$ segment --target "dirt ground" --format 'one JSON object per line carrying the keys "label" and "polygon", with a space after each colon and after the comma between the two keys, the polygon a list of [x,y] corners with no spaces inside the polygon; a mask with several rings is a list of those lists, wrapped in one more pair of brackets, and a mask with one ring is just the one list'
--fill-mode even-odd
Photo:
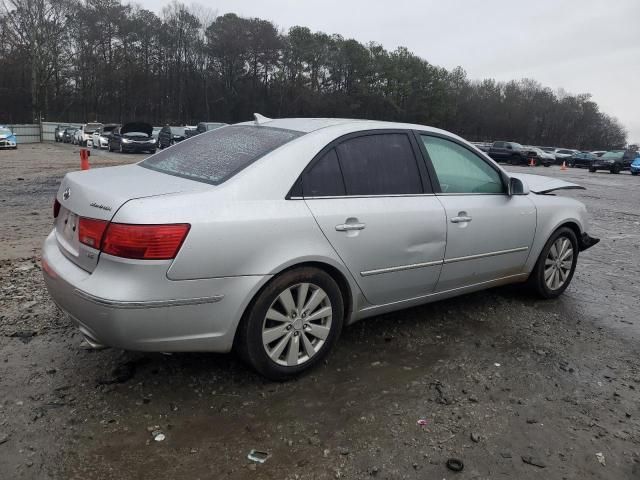
{"label": "dirt ground", "polygon": [[[41,243],[51,227],[52,202],[62,174],[79,166],[78,149],[62,144],[23,146],[18,150],[0,152],[0,479],[255,479],[496,479],[640,479],[640,321],[638,317],[640,258],[640,179],[625,173],[618,175],[554,168],[519,168],[515,170],[564,178],[584,185],[588,190],[562,193],[583,200],[592,215],[591,233],[603,241],[581,255],[573,283],[560,299],[542,302],[517,285],[495,289],[363,321],[345,330],[337,346],[324,365],[300,379],[286,383],[268,383],[230,355],[194,354],[145,354],[115,350],[89,351],[80,348],[81,337],[49,299],[41,278],[38,255]],[[96,167],[136,161],[145,156],[94,152],[90,162]],[[252,448],[271,454],[264,464],[255,464],[246,458]],[[451,472],[445,464],[452,457],[465,463],[462,472]],[[159,430],[165,441],[153,441]]]}

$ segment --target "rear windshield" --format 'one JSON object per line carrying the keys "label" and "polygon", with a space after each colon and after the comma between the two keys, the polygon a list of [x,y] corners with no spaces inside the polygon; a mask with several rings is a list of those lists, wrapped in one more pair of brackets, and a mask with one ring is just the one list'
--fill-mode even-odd
{"label": "rear windshield", "polygon": [[253,162],[277,148],[302,135],[302,132],[261,126],[238,125],[226,127],[210,131],[190,138],[152,156],[140,163],[143,167],[169,174],[207,183],[220,184]]}

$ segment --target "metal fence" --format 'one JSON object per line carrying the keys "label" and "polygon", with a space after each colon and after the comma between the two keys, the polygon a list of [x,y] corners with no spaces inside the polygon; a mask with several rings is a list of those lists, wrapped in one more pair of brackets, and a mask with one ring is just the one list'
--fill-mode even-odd
{"label": "metal fence", "polygon": [[44,142],[56,140],[54,136],[56,127],[61,126],[66,127],[71,126],[76,127],[80,127],[84,124],[78,123],[43,122],[40,124],[10,124],[6,125],[16,136],[18,145]]}
{"label": "metal fence", "polygon": [[17,139],[17,143],[20,144],[38,143],[41,142],[41,130],[39,124],[13,124],[7,126],[15,135]]}

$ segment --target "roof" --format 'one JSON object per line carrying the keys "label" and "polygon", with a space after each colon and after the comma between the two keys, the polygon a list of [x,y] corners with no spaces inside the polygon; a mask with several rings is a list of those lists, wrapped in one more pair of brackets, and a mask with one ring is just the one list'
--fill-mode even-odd
{"label": "roof", "polygon": [[[352,127],[354,131],[367,128],[376,129],[415,129],[436,132],[441,132],[456,137],[454,134],[435,128],[422,125],[392,122],[372,120],[360,119],[330,118],[291,118],[269,119],[262,116],[258,125],[262,126],[292,130],[307,133],[334,126]],[[241,122],[239,125],[256,125],[256,121]]]}

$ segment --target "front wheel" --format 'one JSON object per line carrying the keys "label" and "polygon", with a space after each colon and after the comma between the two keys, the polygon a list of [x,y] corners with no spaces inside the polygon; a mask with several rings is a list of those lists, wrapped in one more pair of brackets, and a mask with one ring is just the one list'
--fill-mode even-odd
{"label": "front wheel", "polygon": [[594,173],[596,172],[596,168],[592,167],[589,167],[589,172]]}
{"label": "front wheel", "polygon": [[337,284],[329,274],[317,268],[304,267],[287,271],[274,279],[260,292],[247,309],[237,332],[235,347],[242,358],[261,374],[272,380],[281,381],[291,378],[317,365],[333,347],[341,332],[344,316],[344,304],[341,292]]}
{"label": "front wheel", "polygon": [[633,171],[632,170],[631,175],[636,176],[638,175],[638,172]]}
{"label": "front wheel", "polygon": [[616,166],[612,167],[611,166],[610,173],[613,174],[619,174],[620,172],[620,168]]}
{"label": "front wheel", "polygon": [[547,299],[555,298],[562,294],[571,282],[577,264],[578,252],[578,243],[575,233],[569,227],[561,227],[553,233],[545,245],[539,257],[535,267],[529,278],[529,283],[540,296]]}

